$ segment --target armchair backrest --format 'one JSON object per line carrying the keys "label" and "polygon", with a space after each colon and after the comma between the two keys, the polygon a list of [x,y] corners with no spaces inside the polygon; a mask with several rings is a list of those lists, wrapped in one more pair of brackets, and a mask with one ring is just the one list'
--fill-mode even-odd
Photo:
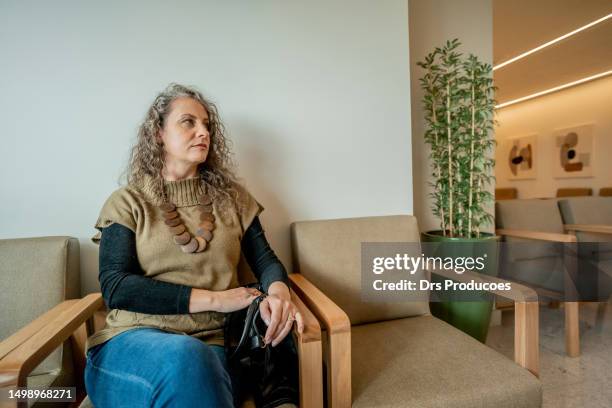
{"label": "armchair backrest", "polygon": [[[592,196],[594,197],[575,197],[564,199],[559,201],[559,206],[563,220],[565,224],[585,224],[612,225],[612,197]],[[612,236],[600,234],[581,232],[577,232],[577,237],[579,241],[588,242],[606,242],[612,240]]]}
{"label": "armchair backrest", "polygon": [[497,228],[546,232],[557,233],[564,233],[563,222],[558,208],[556,199],[517,199],[515,200],[506,200],[496,202],[496,220]]}
{"label": "armchair backrest", "polygon": [[294,271],[302,274],[345,311],[353,325],[421,315],[429,313],[429,302],[407,302],[383,303],[361,302],[361,242],[420,242],[420,236],[416,218],[408,215],[398,215],[396,216],[387,216],[296,222],[291,225],[291,235]]}
{"label": "armchair backrest", "polygon": [[[518,238],[507,237],[505,241],[509,243],[503,252],[500,275],[505,278],[539,286],[554,291],[561,291],[563,287],[562,273],[563,263],[561,256],[562,245],[556,243],[541,241],[536,242]],[[535,231],[561,234],[565,232],[556,199],[517,199],[517,200],[496,201],[496,226],[501,229]]]}
{"label": "armchair backrest", "polygon": [[[78,239],[70,237],[42,237],[38,238],[6,239],[0,241],[0,289],[3,294],[0,298],[0,340],[7,338],[32,321],[66,299],[80,298],[80,257]],[[59,350],[54,353],[33,371],[32,375],[49,372],[61,366],[61,354]]]}
{"label": "armchair backrest", "polygon": [[563,199],[559,201],[559,205],[563,219],[566,224],[597,224],[612,225],[612,197],[591,196],[593,197],[575,197]]}

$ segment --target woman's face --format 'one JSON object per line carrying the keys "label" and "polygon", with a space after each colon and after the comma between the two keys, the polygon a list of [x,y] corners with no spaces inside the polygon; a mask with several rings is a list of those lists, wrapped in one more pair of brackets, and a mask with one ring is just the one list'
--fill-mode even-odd
{"label": "woman's face", "polygon": [[160,133],[160,137],[163,143],[165,160],[166,165],[197,165],[204,162],[207,157],[210,145],[209,120],[208,114],[204,107],[196,100],[188,97],[182,97],[174,100],[170,106],[170,111],[165,120],[164,126]]}

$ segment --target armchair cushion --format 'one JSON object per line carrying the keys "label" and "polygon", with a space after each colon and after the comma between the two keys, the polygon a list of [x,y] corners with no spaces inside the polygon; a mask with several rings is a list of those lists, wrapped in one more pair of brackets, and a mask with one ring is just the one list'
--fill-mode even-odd
{"label": "armchair cushion", "polygon": [[[416,218],[408,215],[392,216],[370,217],[315,221],[295,222],[291,227],[294,262],[294,268],[321,290],[346,312],[352,324],[358,324],[421,315],[429,313],[429,302],[377,303],[366,303],[358,301],[361,296],[361,242],[420,242],[420,237]],[[423,271],[421,278],[426,279]]]}
{"label": "armchair cushion", "polygon": [[486,407],[507,408],[540,407],[542,402],[542,387],[536,377],[496,351],[491,349],[444,322],[430,315],[426,315],[352,327],[352,390],[354,407],[432,407],[457,408]]}

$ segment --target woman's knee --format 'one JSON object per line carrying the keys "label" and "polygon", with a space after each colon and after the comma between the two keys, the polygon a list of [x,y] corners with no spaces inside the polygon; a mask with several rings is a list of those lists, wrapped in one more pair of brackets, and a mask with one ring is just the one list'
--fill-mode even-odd
{"label": "woman's knee", "polygon": [[195,401],[203,406],[218,407],[232,407],[232,389],[230,377],[219,357],[211,347],[196,339],[186,336],[177,336],[168,341],[165,355],[168,360],[163,369],[164,380],[158,397],[155,401],[162,407],[166,401],[178,406],[192,406]]}
{"label": "woman's knee", "polygon": [[176,382],[185,381],[195,378],[206,380],[206,379],[217,381],[228,378],[224,365],[217,354],[212,350],[211,346],[207,345],[199,340],[188,336],[176,335],[178,336],[169,336],[164,345],[164,349],[165,355],[168,360],[163,369]]}

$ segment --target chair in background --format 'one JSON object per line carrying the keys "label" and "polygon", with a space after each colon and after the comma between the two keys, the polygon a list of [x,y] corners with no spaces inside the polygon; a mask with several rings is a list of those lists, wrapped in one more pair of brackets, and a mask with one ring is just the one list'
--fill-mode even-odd
{"label": "chair in background", "polygon": [[500,200],[517,199],[518,197],[518,192],[516,188],[496,188],[495,191],[495,200]]}
{"label": "chair in background", "polygon": [[608,187],[604,188],[601,188],[599,192],[599,196],[605,197],[609,197],[612,196],[612,187]]}
{"label": "chair in background", "polygon": [[[575,197],[559,200],[558,205],[567,231],[575,235],[580,245],[578,250],[582,260],[580,264],[583,274],[590,274],[592,288],[597,288],[597,299],[608,299],[612,291],[612,197]],[[599,302],[597,318],[598,324],[603,321],[606,303]]]}
{"label": "chair in background", "polygon": [[[361,242],[419,242],[420,238],[416,218],[412,216],[384,216],[294,223],[291,228],[293,257],[297,273],[290,275],[294,289],[327,330],[324,342],[328,405],[332,408],[353,406],[364,407],[465,407],[470,406],[523,407],[541,407],[541,384],[536,377],[538,370],[538,308],[537,295],[529,289],[517,285],[511,293],[504,293],[516,301],[515,320],[515,363],[464,333],[431,315],[428,300],[397,303],[368,303],[361,301]],[[450,278],[480,279],[472,274],[458,275],[452,271],[445,271],[444,276]],[[479,275],[481,279],[500,280]]]}
{"label": "chair in background", "polygon": [[[6,294],[14,294],[2,297],[2,323],[3,337],[8,336],[0,344],[0,388],[17,386],[44,387],[52,386],[77,387],[77,402],[63,406],[92,407],[91,401],[86,397],[83,379],[85,364],[85,344],[87,337],[103,327],[106,312],[103,300],[100,293],[89,294],[81,299],[62,300],[78,293],[80,280],[78,242],[75,238],[61,237],[51,237],[19,240],[0,240],[0,255],[2,259],[2,270],[0,274],[0,289]],[[305,320],[305,329],[301,335],[294,330],[300,363],[300,407],[323,407],[321,330],[317,320],[292,291],[292,297]],[[249,271],[242,270],[246,263],[241,262],[240,279],[251,276]],[[252,398],[245,403],[245,407],[253,406]],[[63,354],[53,351],[63,345]],[[13,317],[21,315],[19,320]]]}
{"label": "chair in background", "polygon": [[[576,243],[576,236],[566,233],[556,199],[520,199],[522,200],[500,201],[496,202],[496,214],[497,234],[502,236],[508,245],[503,253],[500,276],[512,280],[520,282],[534,288],[538,292],[539,296],[549,300],[562,301],[565,290],[565,268],[562,243]],[[573,357],[580,355],[579,336],[579,302],[564,302],[565,318],[565,331],[566,353]]]}
{"label": "chair in background", "polygon": [[567,197],[588,196],[592,196],[593,192],[592,188],[561,188],[557,190],[556,197]]}

